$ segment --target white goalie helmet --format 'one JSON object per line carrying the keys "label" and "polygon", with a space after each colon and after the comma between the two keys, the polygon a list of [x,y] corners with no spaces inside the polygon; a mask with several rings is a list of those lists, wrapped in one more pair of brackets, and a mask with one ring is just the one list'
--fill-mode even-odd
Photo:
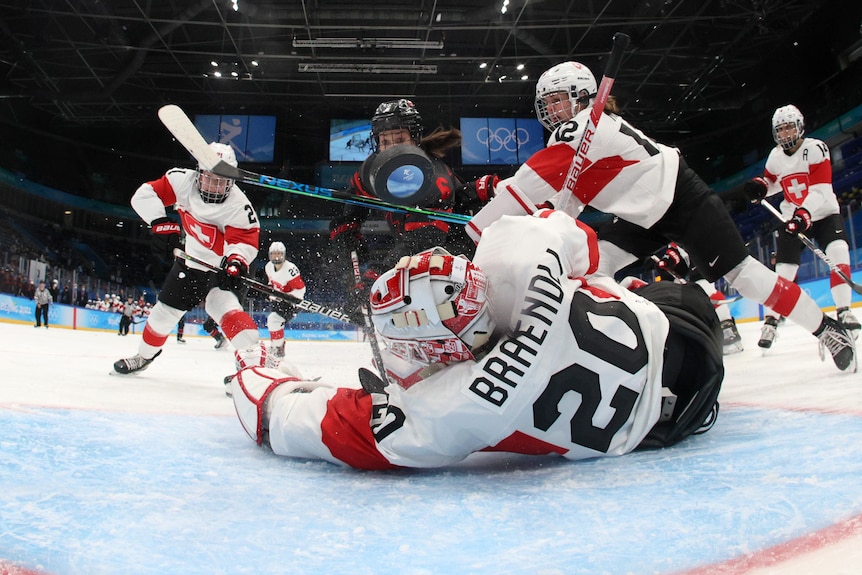
{"label": "white goalie helmet", "polygon": [[797,107],[793,105],[786,105],[776,109],[772,117],[772,130],[774,141],[785,150],[789,150],[795,147],[798,142],[804,137],[804,117]]}
{"label": "white goalie helmet", "polygon": [[[548,130],[553,131],[563,123],[574,117],[579,110],[576,106],[580,101],[581,109],[589,105],[589,101],[597,95],[597,85],[594,75],[586,66],[577,62],[570,61],[558,64],[544,72],[537,81],[535,93],[535,108],[538,119]],[[548,101],[554,94],[560,94],[565,96],[570,107],[563,112],[549,110]]]}
{"label": "white goalie helmet", "polygon": [[[202,199],[207,203],[221,203],[226,200],[234,183],[233,179],[219,176],[209,171],[201,169],[199,165],[196,176],[196,184]],[[237,167],[238,164],[235,153],[232,147],[226,144],[213,142],[208,145],[221,160],[233,167]]]}
{"label": "white goalie helmet", "polygon": [[485,274],[465,257],[452,255],[442,248],[435,247],[411,257],[404,257],[396,266],[379,277],[372,286],[370,298],[371,318],[378,333],[385,346],[382,356],[388,378],[406,389],[449,364],[475,359],[474,353],[489,340],[494,330],[494,325],[487,295],[487,280]]}
{"label": "white goalie helmet", "polygon": [[286,248],[284,244],[280,241],[275,241],[270,245],[268,253],[269,258],[270,262],[276,265],[280,264],[284,262],[286,258]]}

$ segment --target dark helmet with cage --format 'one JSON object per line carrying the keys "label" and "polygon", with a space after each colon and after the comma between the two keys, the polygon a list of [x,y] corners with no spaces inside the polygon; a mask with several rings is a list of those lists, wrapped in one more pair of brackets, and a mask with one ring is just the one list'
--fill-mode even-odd
{"label": "dark helmet with cage", "polygon": [[[204,202],[209,203],[221,203],[226,200],[234,183],[234,179],[219,176],[210,171],[205,170],[198,166],[196,177],[196,182],[200,195]],[[233,167],[238,167],[236,156],[232,147],[226,144],[213,142],[208,145],[222,161]]]}
{"label": "dark helmet with cage", "polygon": [[484,273],[465,257],[452,255],[442,248],[435,247],[411,257],[404,257],[396,266],[379,277],[372,287],[370,297],[371,319],[385,347],[380,353],[388,378],[405,389],[428,377],[446,365],[458,362],[475,360],[478,354],[491,340],[495,327],[487,294],[487,279]]}
{"label": "dark helmet with cage", "polygon": [[420,143],[423,132],[422,119],[414,103],[410,100],[404,98],[380,103],[371,119],[372,129],[372,139],[375,150],[379,147],[379,137],[382,132],[392,130],[407,129],[415,146]]}

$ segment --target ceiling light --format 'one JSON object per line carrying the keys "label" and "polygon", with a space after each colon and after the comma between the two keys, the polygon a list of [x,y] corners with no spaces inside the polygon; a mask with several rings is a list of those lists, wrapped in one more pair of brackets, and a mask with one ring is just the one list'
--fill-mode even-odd
{"label": "ceiling light", "polygon": [[319,72],[342,73],[368,73],[437,74],[437,65],[407,65],[385,64],[363,63],[347,64],[327,63],[299,63],[298,68],[299,72]]}
{"label": "ceiling light", "polygon": [[428,41],[409,38],[319,38],[317,39],[294,39],[292,43],[293,47],[302,48],[302,47],[339,48],[401,48],[424,49],[443,49],[443,41]]}
{"label": "ceiling light", "polygon": [[214,61],[214,60],[210,62],[211,66],[216,67],[218,67],[218,62]]}

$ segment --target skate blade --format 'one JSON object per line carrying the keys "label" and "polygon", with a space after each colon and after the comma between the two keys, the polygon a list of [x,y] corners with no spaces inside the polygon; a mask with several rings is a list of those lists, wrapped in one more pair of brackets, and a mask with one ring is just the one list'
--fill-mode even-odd
{"label": "skate blade", "polygon": [[109,375],[121,377],[136,377],[140,376],[140,372],[141,370],[134,372],[126,374],[120,373],[113,370],[112,370],[108,372]]}

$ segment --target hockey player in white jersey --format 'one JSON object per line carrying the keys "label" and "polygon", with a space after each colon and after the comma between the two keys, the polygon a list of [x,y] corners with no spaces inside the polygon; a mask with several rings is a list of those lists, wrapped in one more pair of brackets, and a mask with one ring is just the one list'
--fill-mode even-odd
{"label": "hockey player in white jersey", "polygon": [[[620,117],[614,98],[609,97],[595,130],[587,140],[582,137],[590,124],[590,107],[597,95],[597,83],[589,69],[578,62],[564,62],[544,72],[537,83],[535,105],[538,119],[552,132],[547,147],[537,152],[510,177],[496,184],[494,198],[467,225],[468,232],[477,240],[484,227],[504,214],[521,215],[534,211],[537,205],[557,206],[577,215],[586,204],[617,217],[599,230],[602,265],[600,271],[609,275],[636,261],[647,258],[672,240],[687,250],[693,264],[710,283],[724,277],[743,297],[765,304],[816,335],[822,352],[825,348],[841,371],[856,371],[855,342],[841,323],[823,313],[815,301],[793,282],[783,278],[751,256],[724,203],[686,163],[679,151],[655,141]],[[589,148],[573,190],[568,177],[579,149]]]}
{"label": "hockey player in white jersey", "polygon": [[242,426],[257,443],[267,443],[277,455],[320,459],[364,469],[443,466],[459,461],[474,452],[491,450],[577,459],[622,455],[638,448],[666,446],[710,427],[717,415],[717,396],[724,376],[717,319],[705,294],[696,286],[660,282],[634,294],[605,276],[592,275],[599,263],[595,232],[566,214],[547,210],[534,217],[505,217],[485,230],[473,262],[437,247],[403,259],[373,283],[370,303],[374,325],[385,346],[382,356],[389,384],[360,368],[359,383],[305,381],[297,371],[282,362],[280,371],[264,368],[244,368],[231,382],[233,397]]}
{"label": "hockey player in white jersey", "polygon": [[[763,198],[781,194],[780,210],[786,222],[783,233],[777,234],[775,271],[782,277],[794,282],[799,267],[801,254],[806,247],[796,235],[800,232],[810,236],[847,277],[851,277],[849,248],[838,202],[832,186],[832,171],[829,147],[820,140],[804,136],[804,117],[796,106],[786,105],[776,109],[772,117],[772,132],[776,145],[767,157],[763,175],[755,178],[723,196],[730,201],[740,194]],[[830,286],[838,320],[854,335],[858,335],[861,325],[850,309],[852,288],[833,271],[830,275]],[[759,346],[769,349],[775,339],[779,316],[773,309],[766,309]]]}
{"label": "hockey player in white jersey", "polygon": [[[292,298],[298,301],[304,299],[306,291],[306,286],[297,266],[286,259],[286,248],[283,242],[275,241],[270,246],[268,252],[269,259],[264,269],[270,286]],[[272,310],[267,317],[267,325],[270,335],[270,352],[276,359],[283,358],[285,353],[284,332],[285,324],[295,316],[294,304],[270,295]]]}
{"label": "hockey player in white jersey", "polygon": [[[115,372],[121,374],[135,373],[147,368],[160,353],[169,335],[185,313],[203,301],[207,312],[220,326],[235,348],[239,365],[244,365],[243,353],[255,360],[266,352],[261,348],[256,323],[242,308],[237,294],[243,290],[242,277],[247,275],[249,262],[254,260],[258,252],[260,226],[257,215],[249,200],[231,179],[220,177],[206,170],[173,168],[158,179],[141,185],[131,199],[131,205],[141,218],[150,224],[153,235],[153,250],[173,260],[173,249],[179,246],[181,226],[186,235],[185,252],[222,269],[217,274],[193,262],[175,260],[145,326],[137,354],[114,363]],[[238,164],[231,146],[212,142],[211,147],[224,161],[233,166]],[[168,219],[166,209],[173,205],[181,218],[181,225]]]}

